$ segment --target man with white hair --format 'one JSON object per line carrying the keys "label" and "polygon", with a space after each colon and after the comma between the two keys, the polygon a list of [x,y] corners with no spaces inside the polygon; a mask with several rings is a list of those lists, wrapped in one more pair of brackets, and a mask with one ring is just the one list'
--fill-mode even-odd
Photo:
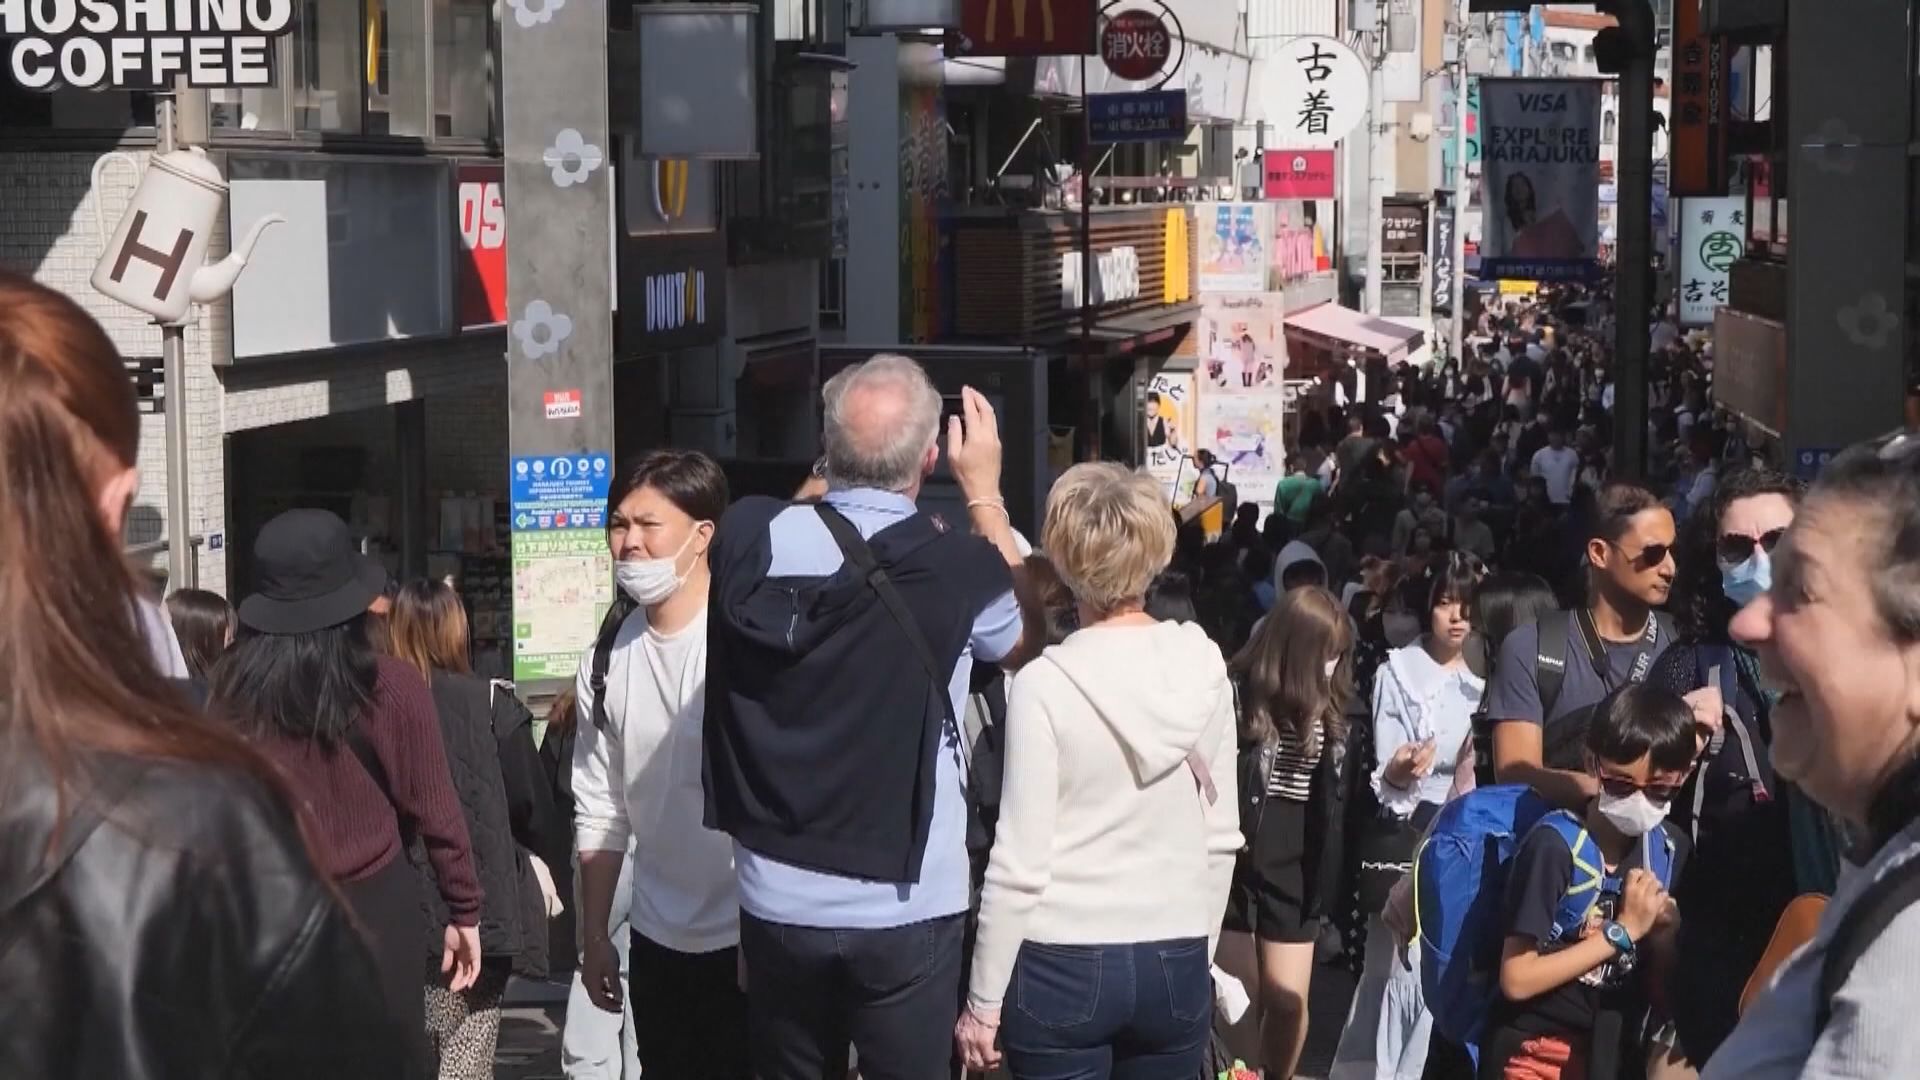
{"label": "man with white hair", "polygon": [[949,466],[966,499],[972,536],[914,505],[937,460],[941,397],[919,364],[882,354],[835,376],[824,388],[826,495],[815,504],[744,498],[722,518],[714,547],[704,772],[708,825],[734,837],[753,1072],[761,1080],[812,1080],[845,1074],[851,1044],[866,1080],[923,1080],[948,1075],[961,996],[963,934],[971,881],[966,836],[970,808],[958,725],[974,662],[1006,664],[1040,638],[1033,607],[1015,600],[1021,557],[999,488],[1001,449],[993,409],[970,388],[947,433]]}

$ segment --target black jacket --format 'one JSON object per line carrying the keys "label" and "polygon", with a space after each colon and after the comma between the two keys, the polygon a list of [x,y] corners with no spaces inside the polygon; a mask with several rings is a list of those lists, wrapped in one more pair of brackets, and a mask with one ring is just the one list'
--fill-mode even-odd
{"label": "black jacket", "polygon": [[[431,684],[451,777],[468,826],[476,868],[484,894],[478,930],[484,957],[512,961],[516,973],[539,978],[547,973],[549,958],[545,911],[527,854],[540,843],[532,824],[537,799],[546,794],[528,720],[518,721],[515,710],[497,707],[493,685],[475,676],[435,671]],[[411,844],[412,862],[419,872],[422,901],[432,926],[446,926],[449,917],[428,869],[423,845]],[[437,940],[430,944],[429,959],[437,966],[440,955]],[[497,695],[518,704],[507,691]],[[522,832],[535,843],[523,843]]]}
{"label": "black jacket", "polygon": [[403,1076],[405,1044],[380,997],[375,964],[333,891],[312,867],[290,810],[255,781],[211,766],[81,754],[70,763],[86,794],[73,802],[74,815],[56,835],[56,792],[38,754],[17,743],[0,748],[6,790],[0,802],[0,1033],[0,1076],[54,1080],[156,1080],[185,1077],[335,1080],[340,1077],[389,1078]]}
{"label": "black jacket", "polygon": [[[1349,740],[1328,740],[1312,775],[1307,806],[1304,853],[1302,863],[1307,891],[1302,917],[1318,918],[1331,914],[1342,877],[1346,838],[1346,792],[1350,789],[1354,759],[1349,743],[1353,731],[1349,729]],[[1269,798],[1268,793],[1276,758],[1274,745],[1248,744],[1240,746],[1237,763],[1241,829],[1244,841],[1235,870],[1232,888],[1237,895],[1255,892],[1257,868],[1251,856]]]}
{"label": "black jacket", "polygon": [[703,765],[707,827],[728,833],[755,853],[810,869],[869,880],[916,882],[932,818],[936,762],[947,712],[940,702],[979,613],[1011,587],[1010,570],[991,546],[925,512],[906,517],[870,537],[870,548],[915,617],[942,675],[936,685],[867,580],[845,564],[831,577],[771,577],[770,522],[791,504],[752,497],[735,504],[721,520],[713,547]]}

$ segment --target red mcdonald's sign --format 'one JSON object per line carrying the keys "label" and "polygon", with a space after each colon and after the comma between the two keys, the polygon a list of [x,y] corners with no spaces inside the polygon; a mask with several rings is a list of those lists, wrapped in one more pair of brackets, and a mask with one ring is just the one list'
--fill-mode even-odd
{"label": "red mcdonald's sign", "polygon": [[963,0],[962,31],[968,42],[968,53],[977,56],[1020,56],[1089,55],[1097,52],[1093,0]]}

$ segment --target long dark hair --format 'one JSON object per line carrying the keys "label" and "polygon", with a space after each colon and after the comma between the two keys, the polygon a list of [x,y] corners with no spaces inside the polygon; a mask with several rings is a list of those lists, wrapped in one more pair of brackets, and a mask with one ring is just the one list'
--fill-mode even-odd
{"label": "long dark hair", "polygon": [[[75,808],[74,761],[83,752],[200,763],[244,774],[278,795],[285,790],[267,761],[231,732],[199,716],[157,670],[135,614],[136,584],[121,552],[121,540],[103,519],[95,496],[104,484],[135,466],[141,434],[137,408],[122,360],[101,327],[72,300],[22,277],[0,271],[0,507],[0,639],[0,738],[15,745],[0,753],[0,799],[13,783],[44,768],[59,794],[53,843]],[[35,754],[21,754],[15,740],[27,740]]]}
{"label": "long dark hair", "polygon": [[367,616],[363,614],[345,623],[310,633],[283,635],[246,632],[214,672],[211,697],[244,731],[256,735],[279,735],[316,741],[327,748],[336,747],[372,704],[378,680],[378,661],[367,635]]}
{"label": "long dark hair", "polygon": [[1755,468],[1732,473],[1718,480],[1711,502],[1694,513],[1686,524],[1681,540],[1670,604],[1681,640],[1696,643],[1720,643],[1728,641],[1728,627],[1738,607],[1724,595],[1716,552],[1722,518],[1729,507],[1741,499],[1777,493],[1797,506],[1806,486],[1796,478],[1771,469]]}
{"label": "long dark hair", "polygon": [[195,678],[204,680],[225,653],[237,630],[236,611],[225,598],[208,591],[196,589],[178,589],[166,598],[165,605],[190,673]]}
{"label": "long dark hair", "polygon": [[[1295,744],[1313,753],[1322,737],[1337,742],[1345,737],[1345,712],[1353,694],[1353,637],[1350,621],[1330,592],[1318,587],[1300,587],[1283,594],[1255,636],[1232,662],[1231,668],[1242,684],[1241,739],[1245,743],[1267,745],[1284,735]],[[1331,680],[1323,668],[1328,659],[1339,658]]]}
{"label": "long dark hair", "polygon": [[1533,624],[1559,608],[1559,602],[1552,588],[1538,575],[1520,572],[1505,572],[1485,577],[1474,592],[1472,618],[1474,637],[1478,644],[1467,651],[1470,669],[1476,676],[1487,678],[1506,638],[1517,628]]}

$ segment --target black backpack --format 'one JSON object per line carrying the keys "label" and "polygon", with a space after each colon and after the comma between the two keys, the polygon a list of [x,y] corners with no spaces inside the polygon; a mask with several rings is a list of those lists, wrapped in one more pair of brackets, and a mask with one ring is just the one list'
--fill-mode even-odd
{"label": "black backpack", "polygon": [[611,653],[620,628],[639,605],[622,591],[616,589],[616,595],[596,635],[589,674],[589,685],[593,694],[591,721],[596,731],[604,731],[607,723],[605,700],[606,681],[610,665]]}
{"label": "black backpack", "polygon": [[[1538,645],[1534,674],[1542,709],[1543,761],[1550,768],[1556,760],[1562,760],[1569,745],[1583,742],[1590,710],[1577,710],[1553,722],[1553,709],[1564,683],[1568,664],[1573,658],[1568,623],[1557,611],[1538,621]],[[1654,655],[1662,642],[1672,641],[1676,634],[1674,623],[1664,612],[1654,612],[1648,623],[1643,648],[1629,677],[1631,683],[1643,682],[1651,669]],[[1581,650],[1600,676],[1603,684],[1611,684],[1604,648],[1583,609],[1575,609],[1574,620],[1583,629]]]}

